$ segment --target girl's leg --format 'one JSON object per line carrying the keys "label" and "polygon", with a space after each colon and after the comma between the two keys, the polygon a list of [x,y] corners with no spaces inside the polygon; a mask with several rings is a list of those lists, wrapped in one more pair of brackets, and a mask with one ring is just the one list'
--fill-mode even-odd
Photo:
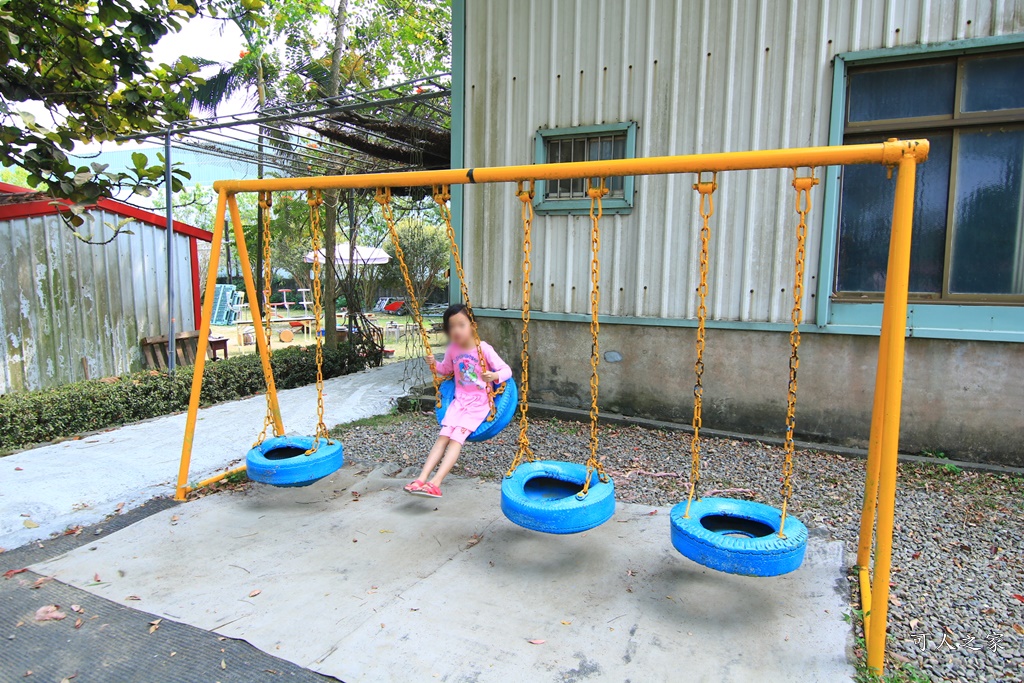
{"label": "girl's leg", "polygon": [[443,435],[438,437],[430,451],[427,458],[418,480],[426,482],[431,473],[441,460],[450,441],[449,437]]}
{"label": "girl's leg", "polygon": [[444,452],[443,458],[434,477],[429,482],[439,487],[441,483],[454,466],[460,455],[463,444],[453,439],[448,442],[447,447]]}

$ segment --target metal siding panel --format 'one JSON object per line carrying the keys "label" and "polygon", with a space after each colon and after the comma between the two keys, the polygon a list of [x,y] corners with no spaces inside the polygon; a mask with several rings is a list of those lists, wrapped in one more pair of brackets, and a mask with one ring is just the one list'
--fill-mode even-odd
{"label": "metal siding panel", "polygon": [[[39,389],[69,383],[83,378],[82,357],[86,358],[91,377],[117,375],[140,367],[139,336],[162,333],[166,323],[166,235],[163,230],[137,222],[129,226],[134,235],[121,235],[107,245],[90,245],[76,239],[58,216],[37,216],[0,221],[0,311],[0,393]],[[174,311],[183,330],[193,328],[191,260],[187,236],[175,235],[177,256],[172,266],[179,299]],[[88,213],[84,231],[99,237],[107,230],[104,223],[117,224],[119,217],[96,209]]]}
{"label": "metal siding panel", "polygon": [[[467,166],[529,163],[538,128],[638,121],[637,155],[648,156],[827,144],[831,101],[832,57],[837,53],[1024,31],[1024,0],[872,0],[865,2],[798,0],[774,3],[722,2],[687,0],[531,0],[527,3],[496,0],[486,3],[466,3],[466,22],[467,60],[465,136]],[[790,316],[796,217],[790,170],[721,174],[712,224],[709,313],[714,319],[786,323]],[[627,316],[695,317],[700,223],[692,177],[638,177],[634,210],[630,215],[607,217],[602,224],[602,313]],[[474,303],[481,307],[518,308],[521,304],[519,204],[508,186],[477,186],[467,191],[463,249]],[[587,313],[589,285],[589,219],[585,216],[538,216],[534,222],[535,308],[548,312]],[[806,322],[813,322],[822,222],[823,187],[812,193],[804,308]]]}
{"label": "metal siding panel", "polygon": [[[7,321],[8,315],[5,303],[9,297],[0,297],[0,394],[6,393],[12,390],[11,383],[11,373],[8,365],[11,356],[8,352]],[[5,287],[6,283],[3,274],[9,271],[11,258],[10,239],[11,221],[2,221],[0,225],[0,287]]]}
{"label": "metal siding panel", "polygon": [[[174,234],[175,274],[174,283],[176,296],[175,315],[179,331],[189,331],[195,329],[194,320],[194,314],[191,295],[192,287],[189,238],[184,235]],[[166,285],[163,290],[166,295]]]}
{"label": "metal siding panel", "polygon": [[22,364],[21,339],[20,299],[16,276],[18,257],[16,250],[16,236],[22,229],[23,218],[16,221],[3,221],[2,240],[0,244],[0,280],[4,294],[0,299],[0,305],[3,309],[3,344],[0,348],[4,358],[5,391],[14,391],[22,389],[24,385],[24,370]]}
{"label": "metal siding panel", "polygon": [[35,266],[37,285],[40,291],[39,302],[39,313],[42,336],[48,343],[44,386],[54,386],[59,384],[64,376],[60,359],[66,357],[67,336],[62,333],[65,326],[63,299],[64,291],[59,237],[54,231],[66,228],[56,223],[53,217],[36,217],[28,231],[38,231],[44,244],[43,255]]}

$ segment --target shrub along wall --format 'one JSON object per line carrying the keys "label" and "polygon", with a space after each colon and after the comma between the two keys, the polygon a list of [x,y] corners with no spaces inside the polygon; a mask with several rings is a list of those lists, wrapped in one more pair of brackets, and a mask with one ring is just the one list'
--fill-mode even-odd
{"label": "shrub along wall", "polygon": [[[191,367],[181,367],[174,376],[151,371],[75,383],[53,389],[28,393],[0,395],[0,453],[23,447],[187,410],[193,374]],[[244,354],[206,365],[200,401],[204,406],[248,397],[264,391],[265,387],[259,355]],[[316,378],[314,346],[276,349],[272,361],[277,389],[288,389],[313,383]],[[380,361],[358,354],[345,344],[336,349],[324,348],[323,374],[325,379],[361,370]]]}

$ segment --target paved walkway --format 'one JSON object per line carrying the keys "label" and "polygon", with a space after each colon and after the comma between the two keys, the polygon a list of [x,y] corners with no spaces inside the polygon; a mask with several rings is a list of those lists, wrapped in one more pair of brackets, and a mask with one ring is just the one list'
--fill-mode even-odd
{"label": "paved walkway", "polygon": [[[346,682],[415,680],[483,683],[509,681],[691,681],[828,682],[849,680],[854,673],[845,656],[851,631],[841,618],[846,605],[843,544],[813,533],[802,569],[787,576],[767,579],[733,576],[708,570],[681,557],[670,545],[668,509],[621,503],[613,520],[589,532],[559,538],[514,527],[499,511],[499,483],[453,478],[446,481],[443,501],[416,499],[399,491],[407,479],[352,465],[303,490],[252,486],[244,493],[223,493],[164,510],[122,530],[31,568],[37,573],[130,608],[248,643],[268,654]],[[75,637],[70,625],[64,628],[70,642]],[[153,662],[171,657],[160,650]]]}
{"label": "paved walkway", "polygon": [[[184,413],[138,423],[88,437],[24,451],[0,459],[0,546],[9,550],[76,525],[96,523],[119,509],[128,510],[156,496],[173,495],[185,423]],[[192,460],[191,481],[196,481],[240,462],[262,423],[266,402],[262,396],[221,404],[200,411]],[[407,391],[404,362],[325,381],[325,421],[329,426],[384,413]],[[286,429],[294,434],[311,433],[315,425],[315,388],[309,386],[280,392],[280,402]]]}

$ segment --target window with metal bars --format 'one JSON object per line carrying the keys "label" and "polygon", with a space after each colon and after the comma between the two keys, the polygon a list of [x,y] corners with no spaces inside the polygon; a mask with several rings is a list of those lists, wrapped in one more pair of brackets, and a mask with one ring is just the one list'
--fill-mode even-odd
{"label": "window with metal bars", "polygon": [[[537,163],[555,163],[635,158],[636,122],[554,129],[543,129],[537,132],[535,154]],[[585,178],[554,181],[540,181],[537,188],[535,209],[540,213],[588,213],[590,206]],[[608,193],[602,202],[605,213],[627,213],[632,210],[634,185],[634,177],[611,177],[607,179]]]}

